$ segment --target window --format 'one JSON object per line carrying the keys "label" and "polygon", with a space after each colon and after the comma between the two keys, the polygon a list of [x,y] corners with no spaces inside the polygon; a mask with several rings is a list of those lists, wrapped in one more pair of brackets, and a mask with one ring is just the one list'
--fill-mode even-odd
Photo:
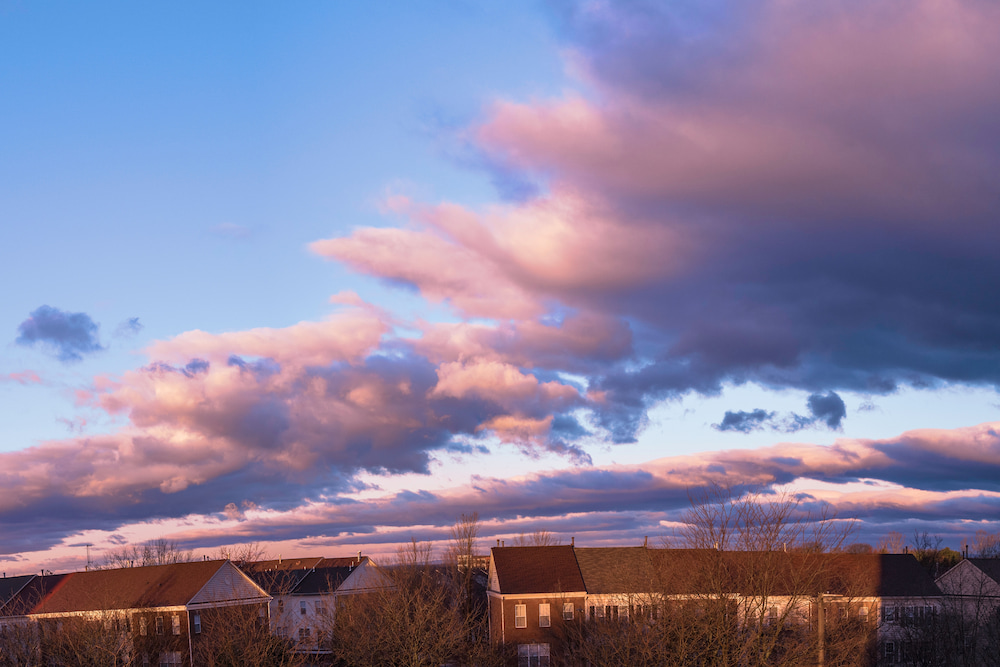
{"label": "window", "polygon": [[158,615],[155,619],[155,631],[157,635],[162,635],[164,630],[163,617]]}
{"label": "window", "polygon": [[177,651],[170,652],[161,653],[159,663],[161,667],[172,667],[181,665],[182,663],[181,653]]}
{"label": "window", "polygon": [[868,619],[868,613],[869,611],[867,605],[861,605],[858,610],[858,617],[861,622],[866,623]]}
{"label": "window", "polygon": [[617,620],[619,613],[619,605],[605,605],[604,610],[604,617],[610,620],[611,619]]}
{"label": "window", "polygon": [[772,625],[776,623],[778,618],[778,609],[776,605],[771,605],[768,610],[768,617],[767,621],[768,625]]}
{"label": "window", "polygon": [[181,633],[180,619],[179,615],[172,615],[172,635],[180,635]]}
{"label": "window", "polygon": [[148,654],[143,654],[142,657],[142,667],[150,667],[150,658]]}
{"label": "window", "polygon": [[298,637],[300,642],[308,642],[311,634],[311,629],[307,627],[302,627],[304,628],[299,628],[298,633]]}
{"label": "window", "polygon": [[547,644],[524,644],[518,645],[518,667],[549,667],[550,663],[550,646]]}
{"label": "window", "polygon": [[883,645],[884,658],[885,657],[887,662],[892,663],[895,656],[895,644],[892,642],[885,642]]}
{"label": "window", "polygon": [[139,622],[139,631],[141,636],[147,636],[147,629],[148,623],[146,617],[140,617]]}
{"label": "window", "polygon": [[882,608],[883,614],[883,620],[888,623],[895,622],[896,618],[896,606],[886,606]]}
{"label": "window", "polygon": [[284,609],[284,600],[279,599],[277,603],[277,608],[279,613],[283,613]]}
{"label": "window", "polygon": [[288,629],[284,626],[277,626],[277,637],[284,639],[288,637]]}
{"label": "window", "polygon": [[563,606],[563,612],[562,610],[563,619],[567,621],[572,621],[574,618],[574,603],[564,603]]}
{"label": "window", "polygon": [[202,630],[201,623],[201,619],[200,614],[197,613],[192,616],[193,629],[195,634],[200,634]]}
{"label": "window", "polygon": [[526,606],[525,604],[515,604],[515,628],[527,628]]}
{"label": "window", "polygon": [[323,615],[325,611],[324,604],[323,600],[318,600],[315,604],[315,611],[317,615]]}
{"label": "window", "polygon": [[551,627],[550,608],[550,603],[541,603],[539,606],[539,627]]}
{"label": "window", "polygon": [[300,601],[300,615],[306,615],[307,613],[307,605],[305,601]]}

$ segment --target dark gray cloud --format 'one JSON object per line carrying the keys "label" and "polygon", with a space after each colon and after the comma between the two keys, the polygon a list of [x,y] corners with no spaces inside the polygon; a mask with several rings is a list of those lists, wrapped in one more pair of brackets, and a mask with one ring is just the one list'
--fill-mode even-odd
{"label": "dark gray cloud", "polygon": [[808,406],[814,420],[823,421],[830,429],[839,429],[843,420],[846,416],[846,407],[841,397],[833,391],[822,394],[817,393],[809,396],[808,401]]}
{"label": "dark gray cloud", "polygon": [[770,421],[774,417],[776,413],[767,411],[762,409],[756,409],[750,412],[742,411],[726,411],[723,420],[718,424],[712,426],[720,431],[737,431],[742,433],[746,433],[763,428],[766,422]]}
{"label": "dark gray cloud", "polygon": [[721,422],[712,426],[717,430],[749,433],[756,430],[768,429],[778,432],[791,433],[812,427],[819,423],[825,424],[829,429],[839,429],[843,420],[846,416],[846,407],[842,399],[836,392],[831,391],[824,393],[814,393],[807,398],[807,406],[811,414],[807,416],[792,413],[782,416],[773,411],[770,412],[759,408],[752,411],[726,411]]}
{"label": "dark gray cloud", "polygon": [[85,313],[70,313],[44,304],[31,313],[29,317],[18,326],[18,336],[15,341],[20,345],[27,346],[39,345],[54,352],[59,360],[65,362],[81,361],[84,355],[104,350],[98,339],[98,325]]}

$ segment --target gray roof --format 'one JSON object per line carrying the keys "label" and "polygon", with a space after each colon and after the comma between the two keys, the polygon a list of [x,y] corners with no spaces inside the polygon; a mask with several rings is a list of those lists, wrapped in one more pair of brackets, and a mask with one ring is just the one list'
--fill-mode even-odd
{"label": "gray roof", "polygon": [[0,607],[16,595],[35,575],[23,575],[21,576],[0,578]]}
{"label": "gray roof", "polygon": [[657,590],[658,582],[646,547],[635,547],[575,548],[578,563],[588,594],[613,594],[646,593]]}

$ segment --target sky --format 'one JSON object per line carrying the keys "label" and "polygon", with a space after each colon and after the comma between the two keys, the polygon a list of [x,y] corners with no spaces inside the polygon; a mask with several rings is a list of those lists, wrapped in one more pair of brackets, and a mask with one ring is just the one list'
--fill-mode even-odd
{"label": "sky", "polygon": [[34,3],[0,0],[0,563],[8,573],[77,569],[121,546],[161,537],[200,554],[254,541],[274,555],[391,554],[401,542],[428,540],[441,550],[460,515],[478,511],[482,546],[541,530],[586,546],[670,541],[693,497],[716,485],[795,496],[803,516],[836,515],[859,543],[928,531],[956,550],[977,531],[1000,532],[1000,93],[1000,6],[984,0],[589,1],[297,3]]}

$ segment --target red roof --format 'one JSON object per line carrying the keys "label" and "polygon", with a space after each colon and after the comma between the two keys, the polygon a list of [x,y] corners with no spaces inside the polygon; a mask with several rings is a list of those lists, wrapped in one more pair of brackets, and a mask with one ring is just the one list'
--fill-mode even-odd
{"label": "red roof", "polygon": [[227,561],[215,560],[153,566],[90,571],[43,577],[38,577],[20,593],[22,613],[38,614],[179,606],[184,606],[201,590]]}
{"label": "red roof", "polygon": [[505,594],[555,593],[586,592],[585,586],[572,545],[559,546],[515,547],[493,547],[492,554],[499,583],[499,592]]}

